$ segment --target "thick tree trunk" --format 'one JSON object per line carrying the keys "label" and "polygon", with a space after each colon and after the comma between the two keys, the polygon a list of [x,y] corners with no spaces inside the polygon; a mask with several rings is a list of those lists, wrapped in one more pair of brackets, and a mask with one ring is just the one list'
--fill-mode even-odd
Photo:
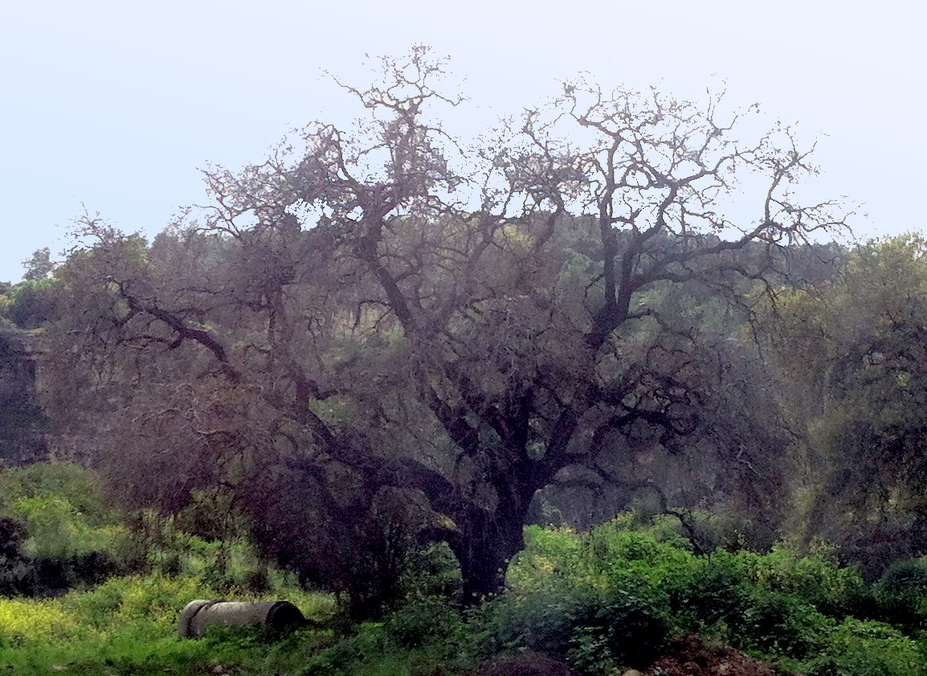
{"label": "thick tree trunk", "polygon": [[458,524],[458,534],[449,543],[460,564],[462,579],[462,602],[469,605],[478,603],[487,596],[499,593],[503,590],[507,568],[511,559],[524,548],[523,528],[526,509],[518,510],[496,510],[495,514],[473,505],[467,512],[465,517]]}

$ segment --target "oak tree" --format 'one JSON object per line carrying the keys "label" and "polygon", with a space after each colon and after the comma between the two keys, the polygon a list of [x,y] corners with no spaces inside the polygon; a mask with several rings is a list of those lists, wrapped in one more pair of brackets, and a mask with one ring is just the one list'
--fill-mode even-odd
{"label": "oak tree", "polygon": [[[204,173],[212,203],[145,249],[91,218],[85,224],[96,243],[73,256],[59,275],[79,291],[80,316],[61,335],[60,366],[92,378],[99,406],[84,418],[98,430],[101,463],[116,468],[126,499],[179,507],[203,486],[220,485],[240,496],[267,550],[293,563],[314,544],[298,524],[324,518],[347,527],[382,512],[392,491],[401,491],[422,530],[447,541],[460,563],[465,597],[474,598],[500,590],[507,562],[523,547],[522,527],[535,494],[578,466],[611,482],[634,451],[658,446],[678,451],[712,445],[744,466],[768,450],[746,424],[736,439],[724,436],[716,411],[729,357],[722,338],[700,331],[684,313],[671,313],[666,296],[673,288],[701,289],[722,303],[745,304],[745,290],[765,289],[764,280],[784,273],[779,248],[844,225],[834,203],[801,204],[789,187],[816,171],[788,128],[779,125],[750,143],[739,137],[739,114],[723,114],[720,95],[689,103],[653,91],[605,90],[583,79],[564,83],[559,97],[467,145],[456,140],[440,123],[440,107],[464,105],[440,89],[445,66],[418,47],[406,59],[384,59],[384,79],[365,90],[345,86],[367,115],[353,128],[317,122],[291,136],[265,161],[236,172],[213,166]],[[744,177],[765,183],[755,205],[738,204],[739,219],[725,214]]]}

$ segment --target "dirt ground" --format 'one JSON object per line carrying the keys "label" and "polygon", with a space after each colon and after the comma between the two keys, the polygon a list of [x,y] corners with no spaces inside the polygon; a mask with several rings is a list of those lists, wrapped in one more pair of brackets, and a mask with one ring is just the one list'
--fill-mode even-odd
{"label": "dirt ground", "polygon": [[668,645],[663,654],[646,672],[647,676],[782,676],[781,672],[775,672],[770,665],[751,658],[742,652],[726,646],[712,646],[696,635],[689,635],[674,638]]}
{"label": "dirt ground", "polygon": [[[625,676],[786,676],[781,672],[776,672],[770,665],[751,658],[742,652],[730,647],[710,645],[694,634],[674,638],[667,645],[662,656],[642,674],[633,670],[626,672]],[[579,676],[576,672],[561,662],[545,654],[529,652],[485,666],[475,676]]]}

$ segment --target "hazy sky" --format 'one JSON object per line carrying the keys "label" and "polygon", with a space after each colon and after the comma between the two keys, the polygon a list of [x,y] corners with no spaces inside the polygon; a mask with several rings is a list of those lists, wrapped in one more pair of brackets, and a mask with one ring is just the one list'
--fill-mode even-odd
{"label": "hazy sky", "polygon": [[66,230],[85,205],[122,229],[155,235],[182,205],[206,201],[198,169],[210,161],[234,168],[260,159],[288,128],[320,118],[344,124],[357,113],[320,72],[326,68],[351,83],[366,84],[372,79],[363,54],[402,54],[414,43],[430,43],[438,54],[449,54],[471,102],[469,124],[482,125],[557,93],[557,80],[588,70],[602,85],[650,86],[690,98],[725,79],[731,107],[760,102],[769,118],[798,123],[802,140],[819,140],[818,162],[825,171],[814,191],[832,196],[847,195],[870,216],[854,221],[862,238],[921,229],[927,153],[924,131],[927,43],[923,36],[927,9],[915,2],[864,3],[781,0],[777,2],[599,0],[589,3],[493,0],[459,2],[261,0],[257,2],[178,0],[9,0],[0,18],[0,202],[3,206],[0,280],[18,281],[24,271],[20,262],[45,245],[56,255],[67,246]]}

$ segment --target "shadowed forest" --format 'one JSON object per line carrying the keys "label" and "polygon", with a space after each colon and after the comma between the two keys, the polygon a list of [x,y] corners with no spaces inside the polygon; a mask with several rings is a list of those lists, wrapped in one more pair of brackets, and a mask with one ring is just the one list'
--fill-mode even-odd
{"label": "shadowed forest", "polygon": [[[584,79],[565,83],[556,98],[465,143],[440,121],[468,104],[443,89],[445,64],[418,47],[406,59],[383,59],[383,78],[367,89],[338,84],[357,99],[359,120],[351,124],[314,123],[292,132],[259,165],[204,169],[208,202],[190,207],[150,242],[88,213],[75,220],[73,247],[60,262],[37,250],[21,283],[0,287],[0,664],[15,673],[449,674],[621,674],[631,667],[652,674],[805,674],[817,676],[924,673],[927,654],[927,259],[927,241],[917,234],[859,244],[852,239],[853,210],[841,201],[803,200],[816,173],[812,148],[781,123],[753,135],[753,109],[730,112],[719,94],[691,103],[654,91],[607,90]],[[211,598],[291,600],[308,617],[306,625],[280,636],[264,628],[219,628],[200,640],[175,639],[178,613],[190,600]]]}

